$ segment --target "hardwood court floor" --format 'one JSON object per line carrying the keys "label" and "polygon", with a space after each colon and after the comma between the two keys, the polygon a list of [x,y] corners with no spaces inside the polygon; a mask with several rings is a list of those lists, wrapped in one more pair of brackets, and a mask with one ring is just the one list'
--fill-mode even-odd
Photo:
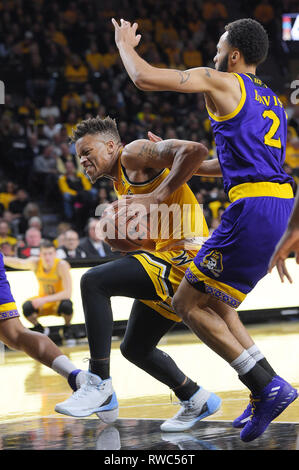
{"label": "hardwood court floor", "polygon": [[[161,433],[159,429],[162,420],[175,414],[179,408],[176,397],[171,396],[167,387],[153,379],[123,358],[119,350],[120,338],[114,338],[111,357],[111,373],[120,404],[120,412],[119,419],[114,426],[106,426],[94,416],[83,419],[74,419],[57,414],[54,410],[55,404],[67,398],[71,392],[65,380],[51,370],[29,358],[24,354],[10,351],[6,353],[0,366],[1,382],[0,423],[0,449],[20,449],[24,448],[55,449],[98,449],[102,448],[141,449],[262,449],[299,449],[299,400],[297,400],[274,421],[264,435],[249,445],[242,443],[239,438],[239,430],[232,429],[230,421],[241,413],[248,403],[248,392],[228,364],[205,346],[191,333],[176,333],[165,336],[159,347],[173,357],[181,369],[197,383],[218,394],[222,399],[222,407],[216,414],[199,423],[190,433]],[[299,322],[287,322],[285,323],[248,327],[252,336],[275,370],[299,389]],[[62,347],[63,352],[68,355],[78,368],[88,369],[88,362],[83,362],[89,355],[87,342],[73,347]]]}

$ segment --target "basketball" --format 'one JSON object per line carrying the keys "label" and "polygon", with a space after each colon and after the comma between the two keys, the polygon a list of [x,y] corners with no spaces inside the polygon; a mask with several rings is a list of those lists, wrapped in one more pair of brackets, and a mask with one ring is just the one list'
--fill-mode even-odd
{"label": "basketball", "polygon": [[127,216],[115,209],[111,203],[104,212],[99,222],[97,230],[97,235],[111,247],[115,251],[129,252],[141,250],[155,251],[155,242],[150,239],[150,226],[149,219],[147,215],[142,216],[138,215]]}

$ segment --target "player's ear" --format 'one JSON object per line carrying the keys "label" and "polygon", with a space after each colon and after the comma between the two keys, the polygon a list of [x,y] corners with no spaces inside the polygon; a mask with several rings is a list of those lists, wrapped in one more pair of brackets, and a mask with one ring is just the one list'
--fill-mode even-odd
{"label": "player's ear", "polygon": [[234,64],[240,60],[240,52],[237,50],[233,50],[230,55],[232,63],[234,63]]}
{"label": "player's ear", "polygon": [[112,154],[114,151],[116,147],[116,145],[114,141],[111,140],[105,143],[108,154]]}

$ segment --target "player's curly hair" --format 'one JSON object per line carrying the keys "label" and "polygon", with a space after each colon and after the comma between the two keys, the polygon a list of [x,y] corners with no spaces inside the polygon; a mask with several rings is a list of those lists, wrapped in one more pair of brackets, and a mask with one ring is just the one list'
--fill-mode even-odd
{"label": "player's curly hair", "polygon": [[120,136],[117,127],[116,121],[108,116],[102,120],[98,115],[94,118],[89,118],[80,122],[73,131],[71,137],[71,141],[74,142],[86,135],[89,134],[93,135],[98,133],[112,137],[115,141],[120,142]]}
{"label": "player's curly hair", "polygon": [[225,29],[228,33],[227,40],[230,46],[235,47],[241,52],[247,65],[257,65],[262,63],[266,58],[268,53],[269,43],[267,32],[261,24],[255,20],[249,18],[237,20],[226,25]]}

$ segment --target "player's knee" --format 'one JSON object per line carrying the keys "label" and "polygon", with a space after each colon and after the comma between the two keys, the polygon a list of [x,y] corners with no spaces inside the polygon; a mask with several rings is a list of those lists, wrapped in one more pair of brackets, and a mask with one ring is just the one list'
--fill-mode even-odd
{"label": "player's knee", "polygon": [[121,345],[120,343],[120,350],[123,356],[129,361],[133,363],[135,363],[139,358],[140,360],[139,354],[131,344],[125,341],[122,341]]}
{"label": "player's knee", "polygon": [[67,315],[69,316],[73,314],[73,304],[71,300],[69,299],[65,299],[60,302],[58,310],[58,314],[62,314]]}
{"label": "player's knee", "polygon": [[30,316],[34,313],[37,313],[37,309],[34,308],[32,302],[28,300],[27,302],[26,300],[22,306],[22,308],[23,314],[26,318]]}
{"label": "player's knee", "polygon": [[88,293],[92,295],[93,295],[95,291],[97,291],[101,290],[105,291],[105,287],[106,279],[105,275],[100,266],[97,266],[96,269],[94,268],[89,269],[88,271],[84,273],[81,279],[80,283],[81,293],[83,297]]}
{"label": "player's knee", "polygon": [[183,320],[187,319],[189,310],[188,306],[185,299],[180,295],[179,294],[175,294],[172,300],[172,307],[176,314]]}

